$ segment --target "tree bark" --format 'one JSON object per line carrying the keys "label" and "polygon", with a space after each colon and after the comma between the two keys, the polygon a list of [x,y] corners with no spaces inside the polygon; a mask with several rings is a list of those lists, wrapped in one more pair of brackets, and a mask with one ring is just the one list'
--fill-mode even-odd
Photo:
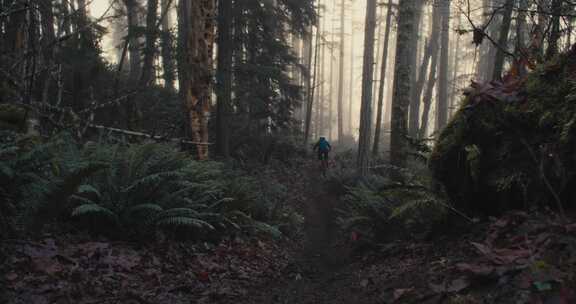
{"label": "tree bark", "polygon": [[508,38],[512,17],[512,13],[514,6],[514,0],[506,0],[505,5],[502,22],[501,28],[498,39],[498,46],[494,63],[494,69],[492,77],[493,80],[498,80],[501,78],[504,66],[505,56],[506,55],[504,51],[508,48]]}
{"label": "tree bark", "polygon": [[386,24],[383,44],[382,59],[380,74],[378,97],[376,123],[374,140],[372,152],[372,155],[374,158],[378,156],[381,135],[382,123],[383,108],[384,100],[384,90],[386,83],[386,77],[389,45],[391,25],[392,21],[392,0],[389,0],[387,5]]}
{"label": "tree bark", "polygon": [[148,0],[147,5],[146,28],[146,36],[144,54],[143,66],[141,75],[140,80],[140,87],[143,88],[151,86],[155,82],[154,71],[154,60],[156,52],[156,42],[158,34],[158,30],[156,27],[158,16],[158,0]]}
{"label": "tree bark", "polygon": [[137,29],[139,25],[138,18],[138,6],[136,0],[124,0],[127,16],[128,29],[129,49],[129,65],[130,69],[129,74],[129,80],[133,85],[141,75],[141,65],[140,50],[139,41],[137,33]]}
{"label": "tree bark", "polygon": [[[364,43],[363,72],[362,87],[361,117],[360,118],[358,151],[357,166],[358,174],[362,177],[368,176],[369,170],[369,155],[372,125],[372,88],[374,64],[374,41],[376,22],[376,0],[368,0],[366,10],[365,36]],[[405,1],[413,1],[411,0],[402,0]]]}
{"label": "tree bark", "polygon": [[[182,99],[188,118],[192,141],[202,143],[207,143],[209,139],[208,122],[210,111],[210,102],[212,90],[212,83],[213,49],[215,41],[215,16],[216,8],[214,0],[205,0],[193,1],[181,0],[179,8],[179,27],[180,57],[179,71],[181,84],[180,91]],[[208,146],[200,143],[197,147],[198,160],[205,160],[209,158]]]}
{"label": "tree bark", "polygon": [[345,23],[345,0],[341,0],[340,23],[340,41],[339,64],[339,73],[338,96],[338,102],[337,106],[338,116],[338,139],[341,140],[343,136],[343,104],[344,76],[344,61],[345,39],[344,31]]}
{"label": "tree bark", "polygon": [[434,1],[433,3],[431,31],[420,70],[418,74],[418,80],[416,81],[414,93],[411,98],[412,103],[410,107],[409,116],[409,136],[416,138],[418,136],[420,124],[420,112],[422,93],[424,89],[424,85],[426,81],[427,69],[431,59],[432,53],[437,51],[439,45],[438,40],[440,36],[441,26],[441,16],[439,10],[439,5],[438,1]]}
{"label": "tree bark", "polygon": [[[421,0],[400,0],[399,5],[395,71],[392,107],[391,126],[390,160],[393,165],[402,168],[406,166],[408,152],[408,148],[406,140],[407,132],[408,107],[410,102],[410,93],[413,87],[412,78],[411,80],[413,66],[411,66],[411,39],[415,32],[416,2]],[[396,179],[401,178],[397,173],[392,176]]]}
{"label": "tree bark", "polygon": [[161,28],[162,28],[161,37],[161,50],[164,85],[167,90],[171,91],[175,91],[175,87],[174,83],[176,78],[175,71],[173,48],[174,43],[173,36],[171,32],[171,28],[172,20],[170,13],[172,6],[171,0],[161,0],[162,13]]}
{"label": "tree bark", "polygon": [[449,51],[449,45],[450,7],[450,0],[443,0],[440,4],[440,10],[442,17],[441,40],[441,47],[438,71],[439,76],[438,79],[438,97],[436,111],[437,116],[436,123],[436,130],[439,130],[447,124],[448,112],[448,97]]}
{"label": "tree bark", "polygon": [[426,135],[429,122],[430,109],[431,107],[433,94],[436,81],[436,76],[438,56],[438,39],[436,39],[435,46],[432,50],[430,68],[428,77],[428,81],[423,99],[423,103],[424,107],[422,113],[421,123],[419,131],[418,138],[424,138]]}
{"label": "tree bark", "polygon": [[217,126],[218,130],[216,135],[217,139],[217,153],[222,157],[229,158],[229,129],[228,122],[231,105],[232,89],[232,36],[232,1],[228,0],[219,0],[218,7],[218,42],[217,92]]}
{"label": "tree bark", "polygon": [[558,49],[558,43],[561,35],[560,30],[560,15],[562,14],[562,10],[563,0],[553,0],[551,7],[552,14],[551,23],[551,28],[549,33],[548,42],[548,47],[546,53],[546,59],[549,60],[553,57],[558,54],[559,50]]}

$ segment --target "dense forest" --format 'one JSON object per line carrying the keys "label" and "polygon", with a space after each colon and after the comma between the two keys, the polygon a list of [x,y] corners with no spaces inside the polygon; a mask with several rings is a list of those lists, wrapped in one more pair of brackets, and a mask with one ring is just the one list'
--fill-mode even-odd
{"label": "dense forest", "polygon": [[576,3],[561,0],[0,0],[0,303],[448,303],[576,303],[576,40],[574,33]]}

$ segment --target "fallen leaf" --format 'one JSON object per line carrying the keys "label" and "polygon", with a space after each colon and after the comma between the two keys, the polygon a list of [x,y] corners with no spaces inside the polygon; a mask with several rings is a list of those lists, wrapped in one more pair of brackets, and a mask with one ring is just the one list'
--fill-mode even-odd
{"label": "fallen leaf", "polygon": [[405,289],[395,289],[393,293],[393,301],[397,301],[398,300],[406,294],[414,290],[414,288],[407,288]]}

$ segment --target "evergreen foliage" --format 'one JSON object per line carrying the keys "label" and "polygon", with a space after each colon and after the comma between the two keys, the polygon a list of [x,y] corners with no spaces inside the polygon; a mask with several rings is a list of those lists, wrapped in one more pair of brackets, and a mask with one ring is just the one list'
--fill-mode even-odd
{"label": "evergreen foliage", "polygon": [[0,223],[3,235],[33,232],[43,228],[43,224],[69,218],[76,224],[91,231],[118,237],[148,239],[153,238],[156,230],[187,239],[215,239],[230,233],[262,233],[275,237],[281,236],[277,228],[261,221],[279,221],[278,205],[287,193],[283,188],[264,189],[257,178],[248,176],[241,171],[234,170],[216,162],[199,162],[172,146],[153,143],[125,145],[121,144],[89,143],[79,146],[71,136],[64,134],[51,139],[48,143],[29,144],[30,139],[14,133],[5,133],[0,148]]}

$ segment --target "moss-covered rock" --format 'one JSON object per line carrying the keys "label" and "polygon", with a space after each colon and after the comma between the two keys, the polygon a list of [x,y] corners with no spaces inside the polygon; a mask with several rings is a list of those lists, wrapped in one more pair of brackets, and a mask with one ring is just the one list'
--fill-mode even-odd
{"label": "moss-covered rock", "polygon": [[26,121],[26,110],[23,108],[17,105],[5,103],[0,103],[0,130],[6,130],[17,131],[25,129]]}
{"label": "moss-covered rock", "polygon": [[556,193],[566,206],[571,204],[576,192],[576,52],[573,50],[539,66],[522,81],[476,85],[466,95],[459,110],[439,136],[431,157],[430,166],[437,181],[443,186],[457,208],[481,214],[495,214],[511,208],[537,207],[550,204],[555,207]]}

